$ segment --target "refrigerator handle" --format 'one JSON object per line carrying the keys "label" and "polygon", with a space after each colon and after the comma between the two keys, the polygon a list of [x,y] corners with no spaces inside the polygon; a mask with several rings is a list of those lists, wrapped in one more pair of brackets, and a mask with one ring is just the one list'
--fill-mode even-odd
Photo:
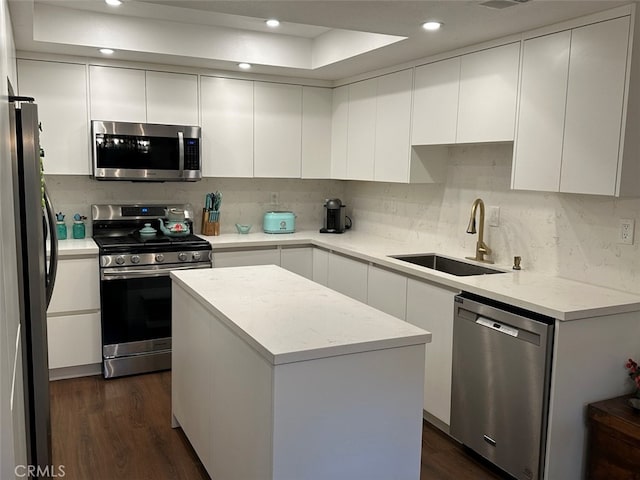
{"label": "refrigerator handle", "polygon": [[[57,272],[58,262],[58,244],[56,232],[56,228],[54,210],[45,184],[44,189],[45,213],[49,235],[48,235],[51,241],[49,267],[46,277],[46,305],[48,308],[52,296]],[[46,249],[46,241],[47,233],[45,228],[44,234],[45,238],[44,244]],[[45,252],[45,259],[46,257],[46,250]]]}

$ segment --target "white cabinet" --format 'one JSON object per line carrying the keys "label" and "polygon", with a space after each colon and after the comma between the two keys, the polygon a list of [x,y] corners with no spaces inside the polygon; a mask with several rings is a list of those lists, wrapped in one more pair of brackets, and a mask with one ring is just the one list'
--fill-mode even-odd
{"label": "white cabinet", "polygon": [[192,75],[90,65],[89,69],[90,87],[90,120],[105,120],[126,122],[198,125],[198,108],[197,75]]}
{"label": "white cabinet", "polygon": [[203,176],[218,177],[253,177],[253,159],[254,149],[253,134],[254,130],[253,113],[254,99],[253,82],[242,80],[202,76],[201,81],[202,136],[203,168]]}
{"label": "white cabinet", "polygon": [[150,123],[184,125],[199,125],[198,116],[198,77],[194,75],[151,71],[146,71],[146,88],[147,122]]}
{"label": "white cabinet", "polygon": [[[616,190],[617,171],[627,63],[627,49],[629,34],[629,17],[613,20],[583,27],[573,30],[572,34],[566,106],[565,128],[560,185],[560,192],[614,195]],[[633,136],[636,132],[627,132]]]}
{"label": "white cabinet", "polygon": [[347,139],[349,108],[349,85],[336,88],[333,91],[332,105],[331,134],[331,179],[345,179],[347,176]]}
{"label": "white cabinet", "polygon": [[349,85],[349,105],[347,127],[347,167],[346,178],[356,180],[374,180],[374,164],[376,121],[376,109],[377,79],[375,78]]}
{"label": "white cabinet", "polygon": [[394,316],[405,321],[406,315],[407,287],[407,277],[402,275],[370,264],[368,271],[368,287],[367,296],[369,305],[377,309]]}
{"label": "white cabinet", "polygon": [[331,138],[332,90],[327,88],[311,87],[303,86],[302,91],[302,137],[301,174],[302,178],[317,178],[326,179],[331,178]]}
{"label": "white cabinet", "polygon": [[330,253],[328,251],[317,248],[312,248],[312,254],[313,258],[312,263],[313,272],[312,273],[312,280],[317,283],[326,286],[328,285],[328,267],[329,257]]}
{"label": "white cabinet", "polygon": [[213,265],[215,268],[224,267],[249,266],[256,265],[280,265],[280,251],[277,246],[259,249],[241,249],[243,248],[224,250],[220,250],[214,249],[213,254]]}
{"label": "white cabinet", "polygon": [[555,191],[559,190],[564,127],[564,121],[571,35],[570,30],[554,34],[523,41],[523,64],[522,64],[518,121],[514,155],[512,187],[517,189]]}
{"label": "white cabinet", "polygon": [[308,279],[313,279],[313,275],[314,271],[313,266],[313,258],[312,247],[282,247],[280,251],[280,266],[285,269],[298,274]]}
{"label": "white cabinet", "polygon": [[336,253],[329,253],[328,264],[327,286],[332,289],[350,297],[363,303],[367,303],[367,286],[368,264],[357,260],[352,259]]}
{"label": "white cabinet", "polygon": [[627,68],[627,51],[629,39],[629,17],[621,17],[530,40],[524,42],[518,130],[514,152],[512,188],[522,189],[608,195],[620,195],[621,172],[624,167],[621,161],[624,147],[621,142],[625,109],[624,105]]}
{"label": "white cabinet", "polygon": [[520,44],[514,43],[466,55],[461,57],[459,100],[456,143],[514,141]]}
{"label": "white cabinet", "polygon": [[409,279],[407,286],[407,302],[406,321],[432,333],[432,342],[427,344],[425,362],[424,408],[427,412],[446,424],[450,422],[451,383],[453,331],[454,297],[458,292],[454,291],[425,282]]}
{"label": "white cabinet", "polygon": [[40,137],[40,144],[45,153],[44,168],[47,174],[85,175],[91,174],[87,105],[87,82],[86,65],[26,60],[17,60],[18,90],[20,95],[34,97],[38,106],[38,114],[43,130]]}
{"label": "white cabinet", "polygon": [[378,78],[377,93],[374,166],[374,180],[389,182],[408,182],[410,175],[410,137],[411,115],[411,92],[413,80],[413,70],[405,70]]}
{"label": "white cabinet", "polygon": [[254,177],[300,178],[301,174],[302,103],[302,86],[254,82]]}
{"label": "white cabinet", "polygon": [[103,120],[142,123],[146,122],[146,84],[145,71],[141,70],[90,65],[89,69],[90,83],[90,120]]}
{"label": "white cabinet", "polygon": [[[53,370],[61,368],[100,364],[102,357],[99,280],[98,256],[88,257],[64,257],[59,260],[57,275],[52,298],[47,312],[49,368]],[[60,374],[53,373],[52,378]],[[97,373],[99,366],[92,373]]]}
{"label": "white cabinet", "polygon": [[459,86],[460,78],[460,56],[418,67],[415,71],[415,78],[413,102],[413,118],[411,140],[412,145],[425,145],[454,144],[456,140]]}

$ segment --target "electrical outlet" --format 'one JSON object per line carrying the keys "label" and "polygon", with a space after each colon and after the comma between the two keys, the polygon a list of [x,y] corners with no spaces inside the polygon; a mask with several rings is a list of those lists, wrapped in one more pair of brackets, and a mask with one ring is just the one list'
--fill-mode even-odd
{"label": "electrical outlet", "polygon": [[278,205],[279,203],[279,192],[270,192],[270,203],[273,205]]}
{"label": "electrical outlet", "polygon": [[619,219],[619,226],[618,243],[623,244],[632,245],[634,239],[635,219]]}
{"label": "electrical outlet", "polygon": [[498,206],[489,206],[488,209],[489,213],[489,217],[488,222],[489,226],[498,227],[500,224],[500,207]]}

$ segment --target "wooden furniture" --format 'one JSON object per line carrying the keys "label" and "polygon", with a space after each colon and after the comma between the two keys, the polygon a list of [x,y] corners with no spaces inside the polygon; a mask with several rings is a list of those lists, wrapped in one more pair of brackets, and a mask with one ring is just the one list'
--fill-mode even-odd
{"label": "wooden furniture", "polygon": [[589,431],[588,436],[587,478],[593,480],[603,479],[610,480],[635,480],[640,479],[640,412],[633,409],[628,402],[630,395],[618,397],[590,404],[587,411]]}

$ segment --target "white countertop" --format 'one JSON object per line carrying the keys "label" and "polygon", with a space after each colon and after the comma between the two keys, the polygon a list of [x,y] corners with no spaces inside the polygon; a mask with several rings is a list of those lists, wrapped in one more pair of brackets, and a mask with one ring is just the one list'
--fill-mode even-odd
{"label": "white countertop", "polygon": [[70,256],[98,255],[99,250],[97,245],[92,238],[87,238],[83,239],[67,239],[58,241],[58,250],[60,258]]}
{"label": "white countertop", "polygon": [[170,274],[173,281],[190,293],[204,306],[274,365],[381,349],[420,344],[431,341],[431,334],[423,330],[309,280],[273,265],[262,266],[174,271]]}
{"label": "white countertop", "polygon": [[562,320],[572,320],[620,313],[640,311],[640,295],[606,288],[553,276],[513,270],[509,266],[493,265],[508,272],[503,274],[460,277],[403,262],[387,256],[415,253],[438,253],[447,256],[447,252],[430,250],[429,245],[410,245],[352,231],[339,235],[321,234],[316,231],[304,231],[291,234],[266,234],[257,232],[246,234],[224,234],[216,237],[201,236],[212,244],[214,250],[226,248],[261,247],[273,245],[311,245],[341,253],[447,287],[480,295]]}

